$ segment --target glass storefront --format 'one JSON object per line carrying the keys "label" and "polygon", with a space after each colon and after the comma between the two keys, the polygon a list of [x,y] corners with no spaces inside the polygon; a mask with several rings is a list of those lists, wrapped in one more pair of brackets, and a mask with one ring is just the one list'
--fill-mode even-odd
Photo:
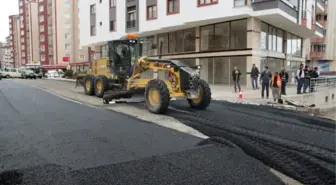
{"label": "glass storefront", "polygon": [[200,59],[200,64],[202,65],[201,76],[202,78],[212,85],[228,85],[232,84],[232,72],[235,66],[240,70],[242,74],[241,79],[240,81],[241,85],[246,85],[246,71],[247,57],[218,57],[214,58],[204,58]]}
{"label": "glass storefront", "polygon": [[275,27],[262,22],[261,27],[260,43],[261,49],[266,50],[268,50],[282,53],[283,51],[284,35],[284,31]]}
{"label": "glass storefront", "polygon": [[230,50],[231,49],[245,49],[247,46],[247,20],[245,19],[243,20],[233,21],[204,26],[200,27],[200,50],[203,51]]}
{"label": "glass storefront", "polygon": [[283,59],[269,58],[261,58],[260,68],[261,72],[263,70],[265,66],[269,66],[268,67],[271,72],[280,72],[284,65],[284,61]]}

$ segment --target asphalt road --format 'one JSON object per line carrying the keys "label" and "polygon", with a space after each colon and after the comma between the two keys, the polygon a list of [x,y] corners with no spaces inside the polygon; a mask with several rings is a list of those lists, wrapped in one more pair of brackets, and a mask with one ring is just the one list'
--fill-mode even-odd
{"label": "asphalt road", "polygon": [[30,184],[34,185],[45,184],[98,185],[109,184],[235,184],[282,184],[280,180],[273,175],[265,165],[243,153],[241,150],[223,146],[219,147],[214,145],[195,146],[201,141],[201,139],[153,124],[141,121],[131,117],[111,111],[87,106],[68,101],[35,88],[23,85],[10,80],[1,80],[0,85],[0,185],[15,184]]}

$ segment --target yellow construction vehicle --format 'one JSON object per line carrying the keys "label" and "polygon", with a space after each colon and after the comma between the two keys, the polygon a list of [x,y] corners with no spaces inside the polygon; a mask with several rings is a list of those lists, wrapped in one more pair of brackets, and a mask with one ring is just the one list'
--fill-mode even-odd
{"label": "yellow construction vehicle", "polygon": [[207,108],[211,101],[211,91],[208,84],[204,80],[200,79],[200,66],[194,69],[177,60],[158,59],[145,57],[138,58],[141,45],[137,35],[132,34],[128,34],[124,39],[108,41],[108,58],[103,58],[92,61],[90,72],[84,78],[83,84],[86,95],[95,95],[98,97],[103,97],[104,104],[108,104],[112,100],[124,98],[131,98],[135,91],[144,90],[146,106],[152,113],[164,113],[168,108],[171,98],[186,98],[192,108],[203,109]]}

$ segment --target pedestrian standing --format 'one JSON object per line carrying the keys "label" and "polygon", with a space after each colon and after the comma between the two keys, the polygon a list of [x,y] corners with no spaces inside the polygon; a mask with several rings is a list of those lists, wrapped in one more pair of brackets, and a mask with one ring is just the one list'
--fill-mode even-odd
{"label": "pedestrian standing", "polygon": [[311,76],[310,76],[311,74],[310,69],[311,71],[310,67],[306,66],[305,65],[304,74],[304,80],[303,87],[304,85],[303,89],[303,93],[308,93],[306,92],[308,88],[309,90],[310,88],[310,84]]}
{"label": "pedestrian standing", "polygon": [[270,82],[272,75],[268,68],[268,66],[266,66],[265,65],[264,70],[261,74],[260,80],[262,85],[262,90],[261,95],[263,99],[264,97],[264,93],[266,89],[266,96],[268,100],[269,96],[269,90]]}
{"label": "pedestrian standing", "polygon": [[282,80],[278,72],[274,72],[274,75],[272,77],[270,87],[271,85],[272,91],[272,95],[275,102],[279,101],[280,103],[281,95]]}
{"label": "pedestrian standing", "polygon": [[[314,67],[313,71],[312,69],[311,79],[315,79],[319,77],[319,75],[318,68],[316,67]],[[316,81],[314,80],[312,80],[310,86],[310,92],[315,92],[316,88],[315,90],[315,85]]]}
{"label": "pedestrian standing", "polygon": [[280,73],[281,81],[281,93],[282,95],[286,95],[286,84],[288,83],[289,77],[289,76],[287,72],[285,66]]}
{"label": "pedestrian standing", "polygon": [[297,94],[302,94],[301,90],[302,90],[303,85],[304,81],[304,75],[303,64],[300,64],[300,66],[296,73],[296,79],[298,83],[297,86]]}
{"label": "pedestrian standing", "polygon": [[237,86],[240,93],[241,91],[240,83],[240,79],[241,73],[239,69],[238,71],[238,69],[235,65],[233,72],[232,70],[232,75],[234,83],[234,89],[236,93],[237,91]]}
{"label": "pedestrian standing", "polygon": [[259,70],[255,65],[254,63],[251,70],[251,74],[252,86],[253,90],[259,89],[258,84]]}

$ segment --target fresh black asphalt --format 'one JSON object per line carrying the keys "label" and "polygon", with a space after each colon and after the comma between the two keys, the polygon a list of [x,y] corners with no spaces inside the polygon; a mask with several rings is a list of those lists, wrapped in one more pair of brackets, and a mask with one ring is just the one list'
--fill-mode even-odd
{"label": "fresh black asphalt", "polygon": [[258,161],[246,155],[239,149],[222,146],[209,145],[197,146],[201,139],[181,133],[114,112],[82,105],[65,100],[37,89],[16,83],[10,80],[1,80],[0,85],[0,185],[17,184],[15,185],[27,184],[31,185],[48,184],[90,185],[119,184],[220,184],[265,184],[269,185],[282,184],[279,179],[269,172],[268,168]]}

